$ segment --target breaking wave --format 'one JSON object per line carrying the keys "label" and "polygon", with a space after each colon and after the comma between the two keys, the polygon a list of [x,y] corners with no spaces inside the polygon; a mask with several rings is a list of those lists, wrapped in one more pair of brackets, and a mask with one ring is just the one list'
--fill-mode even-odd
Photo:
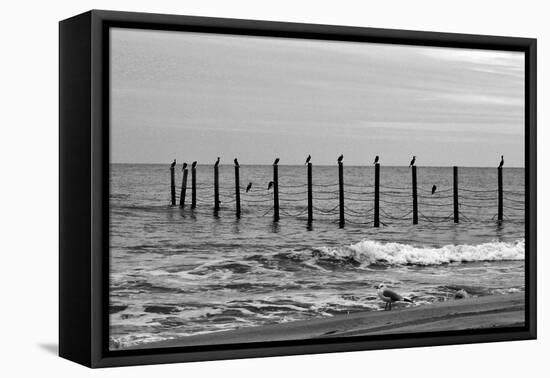
{"label": "breaking wave", "polygon": [[525,248],[525,243],[522,239],[511,242],[491,242],[475,245],[448,245],[440,247],[421,247],[398,243],[386,243],[370,240],[364,240],[346,247],[335,248],[323,247],[317,250],[318,258],[325,258],[339,260],[353,260],[363,265],[438,265],[454,263],[494,261],[524,260]]}

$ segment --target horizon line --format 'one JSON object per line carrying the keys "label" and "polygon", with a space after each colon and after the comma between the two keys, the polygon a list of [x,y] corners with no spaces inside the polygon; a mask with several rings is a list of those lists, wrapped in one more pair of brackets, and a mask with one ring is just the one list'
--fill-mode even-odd
{"label": "horizon line", "polygon": [[[110,165],[162,165],[170,166],[171,163],[139,163],[117,162],[109,162]],[[450,168],[454,167],[455,165],[415,165],[416,167],[435,168]],[[484,166],[456,165],[459,168],[498,168],[498,166]],[[384,165],[380,164],[381,166],[393,168],[408,168],[411,166],[403,165]],[[338,167],[337,163],[335,164],[313,164],[313,166],[322,167]],[[273,164],[240,164],[241,167],[246,166],[273,166]],[[347,165],[344,164],[345,167],[374,167],[374,164],[364,165],[353,165],[355,164]],[[290,167],[303,166],[307,166],[304,164],[278,164],[278,166],[286,166]],[[525,169],[525,166],[504,166],[503,168]],[[214,166],[214,163],[198,163],[197,166]],[[219,166],[233,167],[235,164],[221,164],[220,162]],[[180,167],[183,163],[177,163]],[[188,165],[192,165],[189,162]]]}

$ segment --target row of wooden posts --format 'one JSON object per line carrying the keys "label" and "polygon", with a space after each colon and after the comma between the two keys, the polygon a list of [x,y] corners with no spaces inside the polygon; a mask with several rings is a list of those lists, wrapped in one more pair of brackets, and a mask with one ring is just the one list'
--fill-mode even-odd
{"label": "row of wooden posts", "polygon": [[[380,164],[376,162],[375,167],[374,198],[374,227],[379,227],[380,223]],[[339,218],[339,224],[342,228],[345,224],[344,201],[344,184],[343,163],[339,161],[338,166]],[[313,194],[312,171],[312,163],[307,163],[307,205],[308,223],[313,223]],[[273,165],[273,219],[276,223],[280,220],[279,207],[279,196],[278,165]],[[458,170],[458,166],[453,166],[453,213],[454,223],[459,223]],[[411,166],[412,178],[412,184],[413,224],[418,224],[417,166]],[[503,221],[503,190],[502,167],[498,168],[498,210],[497,217],[498,221]],[[236,215],[239,219],[241,214],[239,166],[235,165],[235,196]],[[219,173],[217,164],[214,168],[214,211],[218,212],[220,208],[219,191]],[[191,167],[191,209],[196,209],[196,167]],[[188,168],[183,169],[183,177],[180,196],[180,208],[184,208],[187,188]],[[171,205],[176,207],[175,167],[170,167],[171,183]]]}

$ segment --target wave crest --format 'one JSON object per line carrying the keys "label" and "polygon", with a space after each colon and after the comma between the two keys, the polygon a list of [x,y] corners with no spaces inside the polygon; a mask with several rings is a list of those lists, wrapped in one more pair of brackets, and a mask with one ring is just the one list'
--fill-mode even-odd
{"label": "wave crest", "polygon": [[453,263],[492,261],[524,260],[525,243],[523,239],[512,242],[491,242],[475,245],[448,245],[440,247],[417,247],[412,245],[397,243],[386,243],[370,240],[364,240],[346,247],[336,248],[323,247],[318,250],[321,258],[341,260],[354,260],[363,265],[439,265]]}

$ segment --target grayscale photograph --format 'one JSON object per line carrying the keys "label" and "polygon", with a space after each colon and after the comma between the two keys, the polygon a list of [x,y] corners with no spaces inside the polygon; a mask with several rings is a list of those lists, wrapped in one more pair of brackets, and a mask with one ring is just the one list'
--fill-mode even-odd
{"label": "grayscale photograph", "polygon": [[124,350],[440,332],[519,327],[526,325],[525,206],[525,52],[174,31],[116,28],[110,29],[109,86],[109,350]]}

